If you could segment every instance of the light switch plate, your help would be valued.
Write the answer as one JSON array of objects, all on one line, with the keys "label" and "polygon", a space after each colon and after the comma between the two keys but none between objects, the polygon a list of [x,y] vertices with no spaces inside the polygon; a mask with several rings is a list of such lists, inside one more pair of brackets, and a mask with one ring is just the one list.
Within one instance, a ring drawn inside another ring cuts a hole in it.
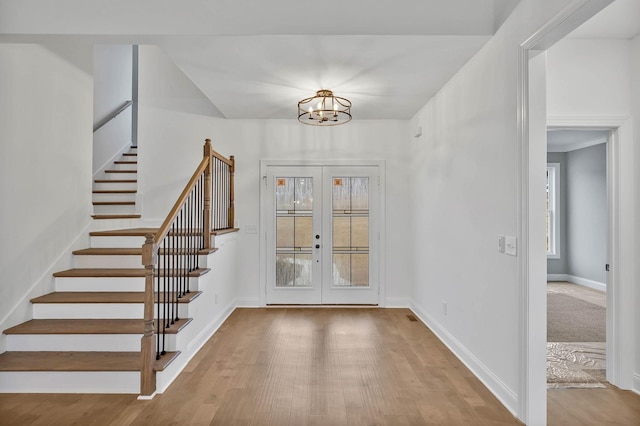
[{"label": "light switch plate", "polygon": [[505,239],[505,254],[513,256],[517,256],[517,238],[514,236],[506,236]]},{"label": "light switch plate", "polygon": [[503,235],[499,235],[498,238],[498,252],[501,253],[505,253],[505,236]]},{"label": "light switch plate", "polygon": [[248,225],[246,225],[246,233],[249,234],[257,234],[258,232],[258,225],[252,224]]}]

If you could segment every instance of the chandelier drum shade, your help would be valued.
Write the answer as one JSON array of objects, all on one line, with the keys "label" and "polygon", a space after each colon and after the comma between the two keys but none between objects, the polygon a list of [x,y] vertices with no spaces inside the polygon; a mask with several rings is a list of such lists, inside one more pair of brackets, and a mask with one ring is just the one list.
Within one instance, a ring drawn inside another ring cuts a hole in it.
[{"label": "chandelier drum shade", "polygon": [[316,96],[304,99],[298,102],[298,120],[304,124],[320,126],[332,126],[346,123],[352,119],[351,112],[351,102],[346,98],[335,96],[331,90],[317,90]]}]

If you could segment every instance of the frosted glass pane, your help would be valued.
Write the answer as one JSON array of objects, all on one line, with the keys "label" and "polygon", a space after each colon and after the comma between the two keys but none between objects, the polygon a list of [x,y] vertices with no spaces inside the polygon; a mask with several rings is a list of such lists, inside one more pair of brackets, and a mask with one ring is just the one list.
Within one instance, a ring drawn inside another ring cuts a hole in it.
[{"label": "frosted glass pane", "polygon": [[351,254],[351,286],[368,286],[369,284],[368,278],[369,266],[369,254]]},{"label": "frosted glass pane", "polygon": [[295,178],[294,201],[295,206],[294,210],[299,211],[308,211],[312,210],[313,206],[313,185],[312,178],[308,177],[302,178]]},{"label": "frosted glass pane", "polygon": [[312,242],[312,216],[299,216],[295,218],[295,246],[297,247],[310,249]]},{"label": "frosted glass pane", "polygon": [[312,259],[310,254],[276,254],[276,287],[311,287],[311,264]]},{"label": "frosted glass pane", "polygon": [[276,177],[276,210],[294,210],[294,178],[286,178]]},{"label": "frosted glass pane", "polygon": [[345,177],[333,177],[333,210],[348,210],[351,208],[350,193],[350,179]]},{"label": "frosted glass pane", "polygon": [[360,209],[368,210],[369,206],[369,177],[355,177],[354,178],[350,178],[351,182],[350,188],[351,204],[351,209],[355,210]]},{"label": "frosted glass pane", "polygon": [[343,249],[348,249],[350,246],[350,232],[351,226],[349,217],[333,217],[333,245],[334,249],[340,248]]},{"label": "frosted glass pane", "polygon": [[276,217],[276,248],[294,248],[294,217]]},{"label": "frosted glass pane", "polygon": [[369,217],[351,217],[351,245],[353,248],[368,249],[369,243]]},{"label": "frosted glass pane", "polygon": [[333,254],[333,286],[350,286],[350,254]]}]

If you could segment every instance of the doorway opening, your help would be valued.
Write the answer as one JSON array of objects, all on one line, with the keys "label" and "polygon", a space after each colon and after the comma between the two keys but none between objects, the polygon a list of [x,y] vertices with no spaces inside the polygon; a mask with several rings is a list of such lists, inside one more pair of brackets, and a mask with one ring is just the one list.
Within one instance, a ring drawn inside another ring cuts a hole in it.
[{"label": "doorway opening", "polygon": [[606,382],[607,276],[609,253],[608,163],[607,152],[608,130],[551,128],[547,128],[547,224],[546,229],[547,251],[547,385],[548,389],[595,388],[604,388]]}]

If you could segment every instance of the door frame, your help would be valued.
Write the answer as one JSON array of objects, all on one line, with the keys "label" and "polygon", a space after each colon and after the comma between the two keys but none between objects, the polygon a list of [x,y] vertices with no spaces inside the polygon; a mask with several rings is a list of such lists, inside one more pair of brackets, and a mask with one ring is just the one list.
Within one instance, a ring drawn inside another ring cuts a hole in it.
[{"label": "door frame", "polygon": [[267,275],[267,262],[266,214],[266,201],[268,196],[267,189],[267,168],[273,166],[277,167],[316,166],[325,167],[374,166],[378,167],[380,183],[379,188],[379,232],[378,283],[379,288],[378,307],[386,307],[386,160],[260,160],[260,199],[259,203],[260,207],[259,215],[260,219],[259,238],[260,242],[259,247],[259,275],[260,279],[259,288],[259,306],[266,307]]}]

